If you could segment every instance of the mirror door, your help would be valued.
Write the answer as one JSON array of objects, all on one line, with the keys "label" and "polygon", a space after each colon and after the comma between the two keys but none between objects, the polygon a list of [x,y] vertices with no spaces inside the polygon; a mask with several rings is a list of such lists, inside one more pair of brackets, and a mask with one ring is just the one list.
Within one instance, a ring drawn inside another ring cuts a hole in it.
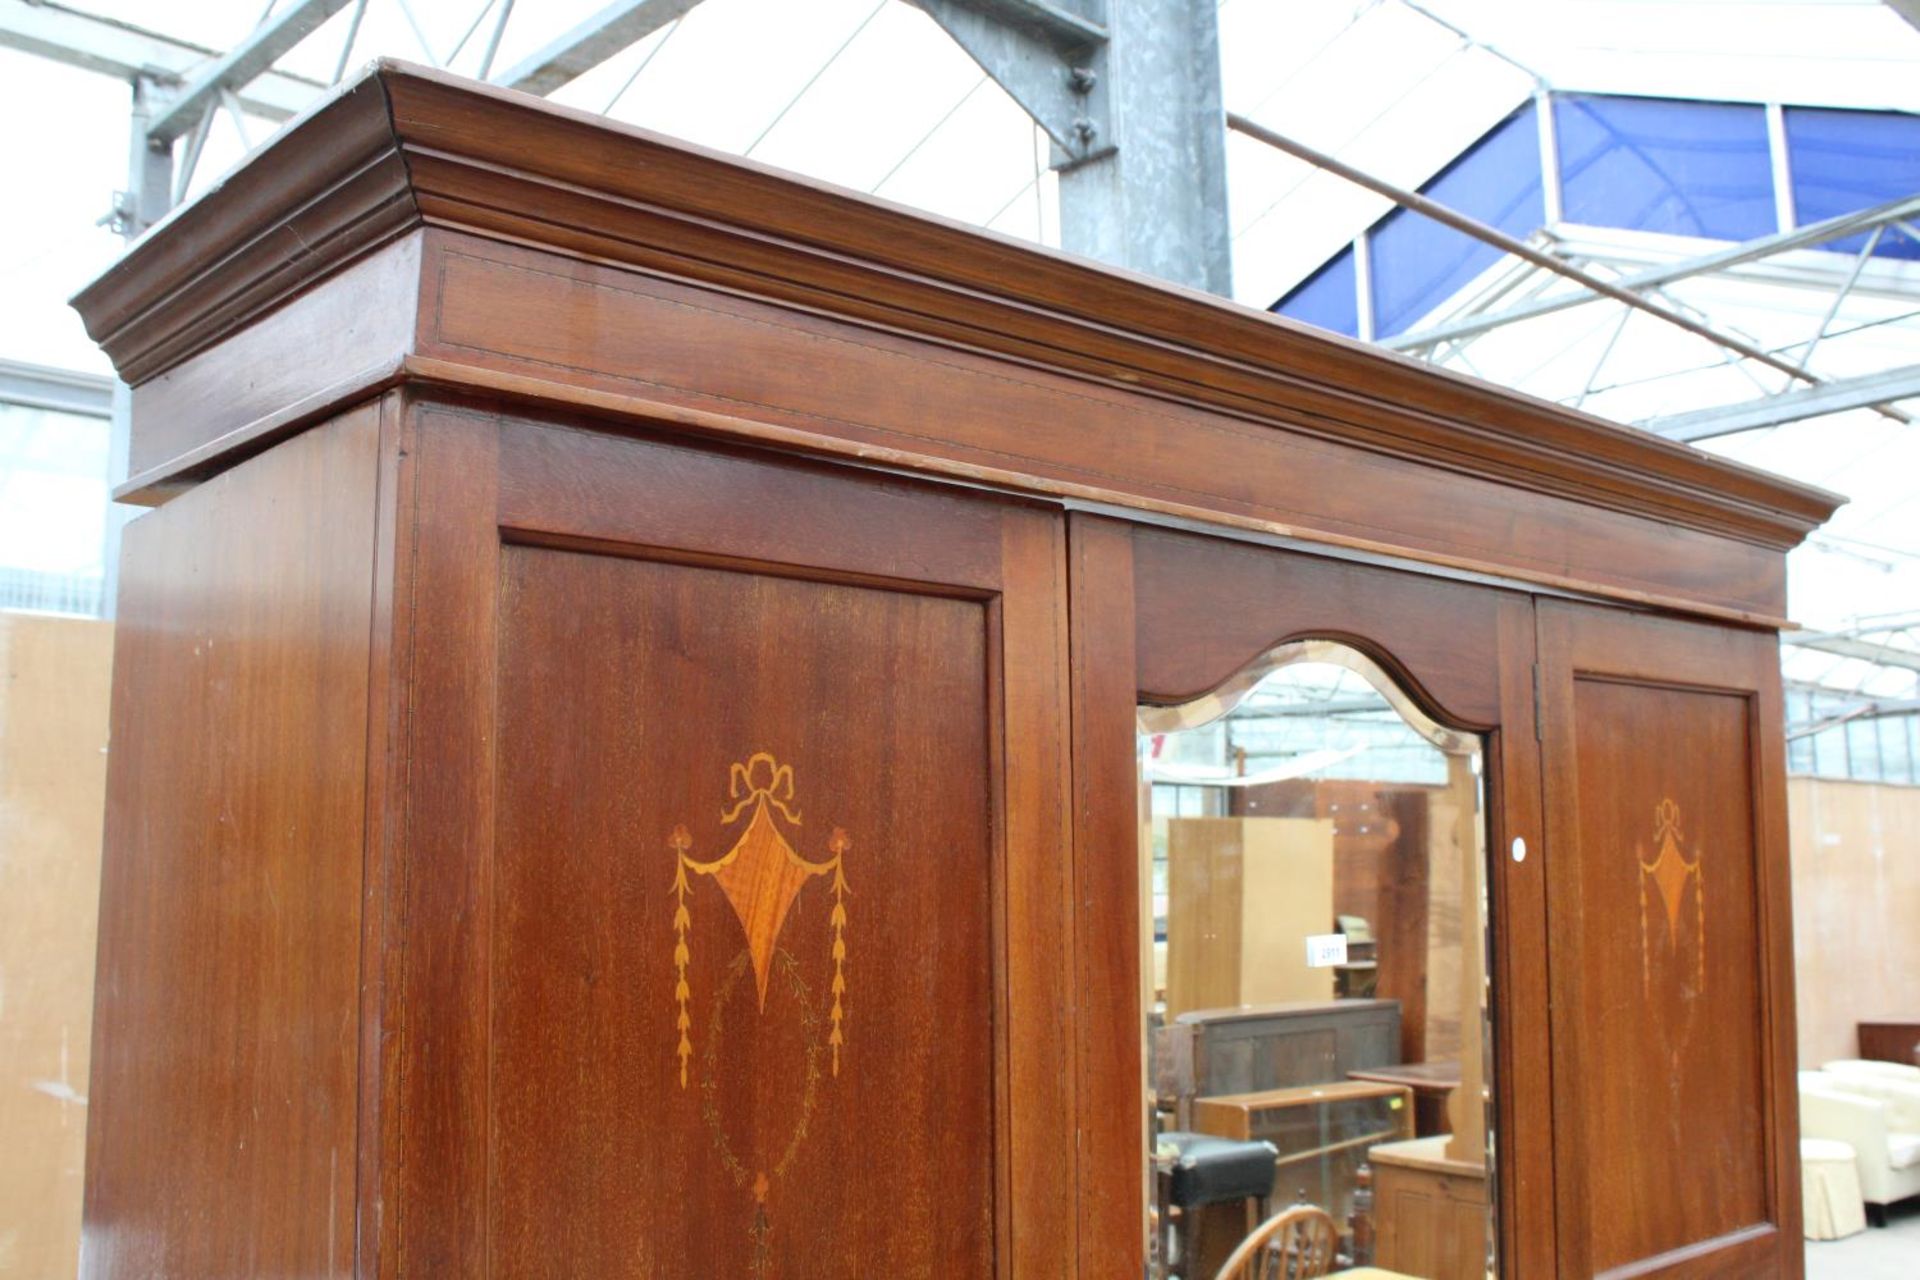
[{"label": "mirror door", "polygon": [[[1532,603],[1523,595],[1278,550],[1078,516],[1072,530],[1077,675],[1076,758],[1081,766],[1077,869],[1081,898],[1083,1127],[1095,1157],[1082,1171],[1082,1256],[1155,1277],[1212,1277],[1262,1251],[1325,1255],[1328,1267],[1373,1265],[1434,1280],[1552,1273],[1540,863],[1513,855],[1537,838],[1538,760],[1532,713]],[[1125,886],[1130,920],[1105,906]]]}]

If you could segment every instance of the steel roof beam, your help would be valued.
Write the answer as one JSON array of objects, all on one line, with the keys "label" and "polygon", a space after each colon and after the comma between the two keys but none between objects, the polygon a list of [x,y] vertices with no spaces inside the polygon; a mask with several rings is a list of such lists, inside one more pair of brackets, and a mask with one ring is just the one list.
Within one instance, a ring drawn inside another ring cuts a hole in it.
[{"label": "steel roof beam", "polygon": [[1857,720],[1864,721],[1910,715],[1920,710],[1920,699],[1864,701],[1852,710],[1818,720],[1788,726],[1786,736],[1789,742],[1818,734],[1824,731],[1843,726]]},{"label": "steel roof beam", "polygon": [[1649,419],[1638,424],[1644,429],[1673,440],[1692,442],[1765,427],[1775,426],[1853,409],[1872,408],[1920,396],[1920,365],[1910,365],[1872,374],[1836,380],[1751,401]]},{"label": "steel roof beam", "polygon": [[[1723,270],[1792,250],[1821,244],[1920,214],[1920,194],[1732,246],[1726,249],[1655,268],[1611,282],[1618,288],[1636,292]],[[1590,289],[1580,289],[1545,297],[1502,311],[1449,322],[1386,340],[1381,345],[1394,350],[1410,350],[1480,334],[1505,325],[1553,313],[1598,300],[1600,294]]]},{"label": "steel roof beam", "polygon": [[1592,292],[1646,313],[1742,357],[1784,373],[1790,377],[1814,386],[1827,381],[1749,342],[1744,341],[1583,270],[1555,256],[1418,193],[1401,188],[1278,133],[1240,114],[1228,113],[1228,127],[1394,201],[1401,206],[1555,274],[1566,277]]},{"label": "steel roof beam", "polygon": [[1106,125],[1106,93],[1103,87],[1105,28],[1073,17],[1054,5],[1030,3],[1026,0],[914,0],[1050,137],[1058,159],[1070,162],[1088,158],[1110,147]]},{"label": "steel roof beam", "polygon": [[1231,292],[1231,236],[1226,214],[1226,169],[1217,0],[914,0],[1045,132],[1052,142],[1051,166],[1059,175],[1060,243],[1067,250],[1225,296]]},{"label": "steel roof beam", "polygon": [[1782,635],[1782,642],[1793,647],[1813,650],[1880,665],[1920,671],[1920,651],[1892,646],[1845,634],[1797,633]]},{"label": "steel roof beam", "polygon": [[[130,81],[144,76],[163,84],[178,84],[218,56],[217,51],[123,22],[82,12],[48,1],[0,0],[0,45],[91,72]],[[248,113],[276,121],[285,121],[312,102],[325,86],[315,80],[268,70],[238,92],[241,104]]]},{"label": "steel roof beam", "polygon": [[113,380],[108,376],[78,372],[0,358],[0,404],[10,404],[103,419],[110,417]]},{"label": "steel roof beam", "polygon": [[501,74],[491,77],[494,83],[544,97],[693,10],[700,0],[616,0]]},{"label": "steel roof beam", "polygon": [[1067,5],[1049,3],[1044,0],[946,0],[945,7],[974,10],[1006,27],[1022,31],[1048,44],[1063,54],[1105,43],[1109,37],[1106,27],[1101,23]]},{"label": "steel roof beam", "polygon": [[150,141],[170,142],[189,131],[203,114],[218,105],[223,91],[240,89],[270,69],[271,65],[352,0],[293,0],[284,10],[267,18],[241,42],[206,69],[197,73],[150,118],[146,127]]},{"label": "steel roof beam", "polygon": [[1881,645],[1855,635],[1827,635],[1813,631],[1804,635],[1798,631],[1790,631],[1779,640],[1798,649],[1812,649],[1881,666],[1900,666],[1911,672],[1920,672],[1920,652],[1913,649],[1898,649],[1892,645]]}]

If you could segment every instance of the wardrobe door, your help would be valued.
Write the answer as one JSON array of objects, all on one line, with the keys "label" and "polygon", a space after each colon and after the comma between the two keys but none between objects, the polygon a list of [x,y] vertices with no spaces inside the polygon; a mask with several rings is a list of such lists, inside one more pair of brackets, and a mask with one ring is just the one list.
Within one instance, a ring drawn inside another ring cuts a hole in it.
[{"label": "wardrobe door", "polygon": [[1801,1264],[1793,1076],[1793,1024],[1778,645],[1769,633],[1662,620],[1567,604],[1543,603],[1539,610],[1552,952],[1555,1155],[1562,1275],[1799,1275]]},{"label": "wardrobe door", "polygon": [[401,1275],[829,1277],[1070,1274],[1073,1142],[1067,999],[1063,528],[1055,514],[880,477],[426,406],[416,409],[411,794],[397,932]]},{"label": "wardrobe door", "polygon": [[[1303,1198],[1331,1214],[1341,1256],[1427,1277],[1553,1274],[1544,892],[1538,830],[1539,776],[1533,713],[1534,615],[1526,594],[1269,547],[1076,514],[1071,518],[1081,1091],[1084,1107],[1080,1248],[1089,1275],[1204,1274],[1248,1229],[1243,1203],[1186,1207],[1170,1202],[1171,1167],[1187,1134],[1271,1139],[1280,1150],[1266,1211]],[[1326,936],[1339,931],[1350,955],[1329,959]],[[1371,1162],[1372,1210],[1359,1171]]]}]

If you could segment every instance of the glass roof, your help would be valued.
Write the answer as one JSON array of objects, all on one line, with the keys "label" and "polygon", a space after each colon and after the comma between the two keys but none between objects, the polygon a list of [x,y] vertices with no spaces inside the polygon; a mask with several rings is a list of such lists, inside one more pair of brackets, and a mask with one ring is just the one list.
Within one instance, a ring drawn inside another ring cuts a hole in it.
[{"label": "glass roof", "polygon": [[[1920,31],[1879,0],[1224,0],[1219,9],[1226,106],[1404,188],[1423,184],[1541,90],[1920,111]],[[710,0],[554,93],[556,100],[1031,240],[1057,244],[1059,219],[1044,134],[922,11],[905,0]],[[32,176],[33,197],[0,208],[0,357],[105,372],[64,299],[114,257],[120,241],[97,222],[125,177],[128,88],[113,79],[0,49],[0,107],[11,121],[48,120],[49,128],[10,128],[0,142],[9,173]],[[1825,630],[1858,616],[1920,609],[1920,450],[1913,427],[1860,410],[1710,441],[1709,449],[1846,493],[1856,499],[1792,566],[1794,613]],[[1645,316],[1621,323],[1619,309],[1587,306],[1480,339],[1455,367],[1626,421],[1750,398],[1760,389],[1711,346]],[[1385,200],[1231,132],[1227,138],[1235,297],[1267,307],[1393,207]],[[279,60],[275,70],[323,85],[382,54],[478,74],[504,0],[369,0],[356,31],[350,4]],[[1837,314],[1818,361],[1833,376],[1920,363],[1920,337],[1900,312],[1920,311],[1916,264],[1875,265],[1878,276]],[[1685,280],[1673,298],[1765,346],[1804,343],[1832,295],[1793,282],[1791,270]],[[263,0],[68,0],[74,7],[216,50],[229,49],[274,9]],[[492,61],[506,69],[604,7],[607,0],[545,0],[513,6]],[[217,114],[186,194],[202,190],[275,126]],[[1591,246],[1593,270],[1621,274],[1688,246],[1629,239]],[[1611,339],[1605,378],[1593,380],[1598,353]]]}]

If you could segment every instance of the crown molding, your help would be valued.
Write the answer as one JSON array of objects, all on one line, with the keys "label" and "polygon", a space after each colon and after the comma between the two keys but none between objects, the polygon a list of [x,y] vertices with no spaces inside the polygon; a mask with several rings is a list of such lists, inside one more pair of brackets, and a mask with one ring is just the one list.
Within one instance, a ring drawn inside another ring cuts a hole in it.
[{"label": "crown molding", "polygon": [[1797,544],[1842,501],[1833,494],[1234,303],[946,221],[500,88],[383,60],[306,112],[210,191],[160,222],[73,301],[124,379],[137,384],[158,376],[322,279],[420,225],[443,226],[736,292],[1009,359],[1257,417],[1275,427],[1783,550]]}]

